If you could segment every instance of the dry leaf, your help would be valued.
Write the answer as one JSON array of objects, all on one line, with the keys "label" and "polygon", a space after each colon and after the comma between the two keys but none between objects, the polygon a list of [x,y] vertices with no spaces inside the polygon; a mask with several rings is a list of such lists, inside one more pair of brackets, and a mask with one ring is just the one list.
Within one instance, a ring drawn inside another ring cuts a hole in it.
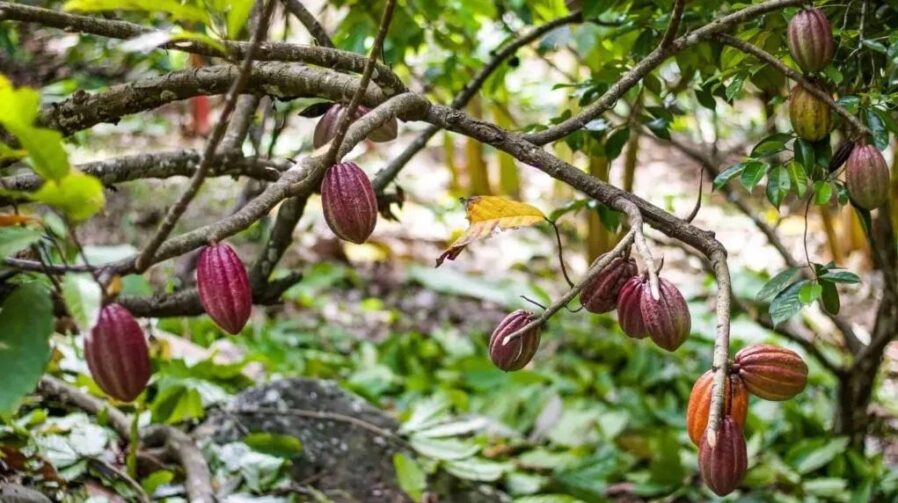
[{"label": "dry leaf", "polygon": [[535,225],[546,220],[546,216],[537,208],[528,204],[496,196],[475,196],[464,201],[467,215],[470,225],[463,235],[452,244],[437,260],[437,268],[447,259],[454,260],[467,245],[477,240],[491,236],[496,231]]},{"label": "dry leaf", "polygon": [[25,215],[17,214],[0,213],[0,227],[7,227],[21,224],[29,222],[35,219],[33,217]]}]

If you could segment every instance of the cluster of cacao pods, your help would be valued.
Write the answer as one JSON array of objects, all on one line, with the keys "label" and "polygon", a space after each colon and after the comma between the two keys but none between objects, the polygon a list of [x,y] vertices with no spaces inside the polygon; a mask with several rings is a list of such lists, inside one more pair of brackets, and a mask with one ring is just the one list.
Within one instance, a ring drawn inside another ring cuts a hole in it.
[{"label": "cluster of cacao pods", "polygon": [[[787,33],[787,42],[793,59],[806,74],[817,74],[833,61],[835,47],[832,30],[829,20],[821,10],[814,8],[806,8],[798,12],[789,22]],[[855,146],[846,163],[846,184],[853,203],[857,206],[869,210],[881,207],[888,201],[890,176],[886,162],[879,150],[874,146],[863,143]],[[789,117],[796,135],[808,141],[820,141],[827,137],[833,127],[832,112],[827,103],[806,89],[800,84],[796,84],[791,91],[789,101]],[[826,88],[820,79],[808,77],[820,88]]]},{"label": "cluster of cacao pods", "polygon": [[[673,352],[687,339],[691,328],[691,318],[685,299],[677,288],[665,278],[659,278],[659,296],[656,300],[652,294],[649,280],[646,274],[640,275],[635,260],[626,255],[613,257],[608,264],[585,284],[580,294],[580,301],[586,310],[595,313],[606,313],[617,309],[620,326],[627,336],[640,339],[648,337],[660,347]],[[489,342],[489,355],[495,366],[504,371],[518,370],[526,366],[536,353],[540,341],[541,329],[538,324],[513,339],[507,337],[519,331],[538,318],[532,313],[521,309],[508,315],[492,332]]]},{"label": "cluster of cacao pods", "polygon": [[790,399],[802,391],[806,386],[808,369],[801,357],[793,351],[772,345],[761,344],[749,346],[737,352],[733,363],[728,366],[728,373],[724,378],[724,412],[714,445],[708,441],[706,430],[709,420],[714,374],[710,369],[696,381],[689,398],[686,419],[689,438],[699,447],[699,465],[703,480],[714,493],[721,496],[731,493],[739,486],[747,470],[746,440],[743,430],[747,418],[749,393],[764,399],[778,401]]}]

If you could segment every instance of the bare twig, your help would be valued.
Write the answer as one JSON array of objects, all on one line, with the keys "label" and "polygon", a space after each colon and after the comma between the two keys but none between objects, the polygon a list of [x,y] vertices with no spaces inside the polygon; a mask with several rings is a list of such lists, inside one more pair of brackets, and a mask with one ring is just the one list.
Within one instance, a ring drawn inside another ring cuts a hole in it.
[{"label": "bare twig", "polygon": [[679,29],[682,18],[685,2],[685,0],[674,0],[674,4],[669,23],[659,45],[662,48],[669,47],[672,42],[675,38]]},{"label": "bare twig", "polygon": [[257,21],[250,45],[245,54],[237,79],[232,85],[225,99],[225,104],[210,138],[206,145],[201,161],[188,186],[177,201],[168,211],[159,227],[151,238],[135,261],[135,267],[137,271],[143,271],[152,264],[154,255],[173,229],[201,187],[211,166],[219,144],[223,139],[228,127],[228,120],[236,105],[238,97],[248,83],[254,56],[256,50],[266,35],[268,26],[275,4],[275,0],[267,0],[262,12]]},{"label": "bare twig", "polygon": [[635,241],[637,252],[640,256],[646,268],[649,280],[651,294],[653,299],[660,300],[660,288],[656,263],[646,241],[643,231],[643,219],[638,207],[630,201],[623,199],[618,199],[613,206],[627,214],[630,225],[635,232]]},{"label": "bare twig", "polygon": [[718,432],[721,424],[724,408],[725,380],[728,368],[731,303],[731,281],[725,254],[722,250],[714,253],[709,257],[714,271],[718,286],[716,311],[717,325],[712,364],[714,371],[714,376],[708,424],[706,433],[709,446],[713,448],[716,444]]}]

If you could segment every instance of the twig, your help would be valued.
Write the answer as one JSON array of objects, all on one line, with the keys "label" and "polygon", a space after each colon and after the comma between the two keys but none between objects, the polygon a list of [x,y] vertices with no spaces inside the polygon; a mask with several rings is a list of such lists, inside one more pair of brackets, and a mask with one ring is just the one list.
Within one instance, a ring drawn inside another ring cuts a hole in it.
[{"label": "twig", "polygon": [[635,240],[636,248],[646,268],[649,280],[651,294],[653,299],[660,300],[660,288],[656,263],[648,246],[643,231],[643,222],[642,215],[639,209],[635,204],[628,200],[620,198],[616,200],[613,206],[627,214],[630,225],[635,232]]},{"label": "twig", "polygon": [[324,28],[316,18],[303,4],[300,0],[283,0],[288,11],[298,19],[309,32],[315,40],[321,46],[331,48],[335,47],[330,37]]},{"label": "twig", "polygon": [[873,133],[856,117],[849,112],[842,106],[833,100],[832,96],[800,73],[786,66],[777,58],[760,48],[754,45],[727,34],[717,34],[718,39],[726,44],[758,58],[766,63],[803,87],[816,97],[823,101],[834,111],[851,124],[857,134],[869,136]]},{"label": "twig", "polygon": [[520,337],[525,333],[537,327],[544,325],[551,317],[570,303],[590,281],[606,267],[616,257],[624,252],[632,243],[636,234],[635,229],[631,229],[617,244],[613,249],[598,259],[588,270],[581,281],[575,285],[560,298],[551,304],[535,319],[518,330],[507,335],[503,340],[502,344],[505,345]]},{"label": "twig", "polygon": [[561,270],[564,278],[570,287],[574,287],[574,283],[571,280],[568,274],[563,255],[563,247],[562,243],[559,229],[556,222],[549,220],[549,222],[553,228],[556,240],[558,251],[558,257]]},{"label": "twig", "polygon": [[659,45],[659,47],[664,48],[669,47],[672,42],[675,38],[679,29],[683,13],[685,2],[685,0],[674,0],[673,11],[672,11],[670,20],[665,32]]},{"label": "twig", "polygon": [[267,0],[261,14],[258,19],[252,38],[241,65],[237,80],[233,83],[226,96],[224,107],[219,117],[210,139],[207,143],[201,161],[188,186],[179,199],[167,212],[161,224],[135,261],[135,267],[137,271],[142,272],[152,264],[154,255],[173,229],[177,222],[201,187],[211,166],[214,157],[219,144],[223,138],[228,126],[228,120],[236,105],[237,98],[246,86],[248,82],[255,52],[267,32],[268,24],[274,8],[275,0]]},{"label": "twig", "polygon": [[140,484],[135,481],[131,476],[99,458],[90,458],[88,462],[98,470],[107,473],[123,481],[135,492],[137,501],[144,503],[149,503],[151,500]]}]

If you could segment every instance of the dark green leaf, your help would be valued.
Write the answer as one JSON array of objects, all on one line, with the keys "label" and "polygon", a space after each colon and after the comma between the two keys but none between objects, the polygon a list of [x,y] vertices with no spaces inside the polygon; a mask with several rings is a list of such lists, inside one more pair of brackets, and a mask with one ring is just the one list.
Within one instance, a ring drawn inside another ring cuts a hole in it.
[{"label": "dark green leaf", "polygon": [[776,133],[764,139],[755,146],[750,155],[756,158],[774,154],[785,150],[786,143],[787,143],[794,138],[791,134],[783,133]]},{"label": "dark green leaf", "polygon": [[826,281],[821,282],[822,287],[821,304],[824,310],[830,314],[837,315],[840,310],[840,300],[837,288],[834,283]]},{"label": "dark green leaf", "polygon": [[769,171],[768,178],[768,183],[766,192],[768,199],[774,207],[778,208],[785,197],[789,193],[791,183],[788,171],[782,166],[776,166]]},{"label": "dark green leaf", "polygon": [[880,150],[886,150],[889,145],[889,134],[885,124],[878,115],[871,110],[866,110],[864,115],[866,124],[873,134],[873,139],[876,147]]},{"label": "dark green leaf", "polygon": [[741,175],[741,182],[746,189],[750,191],[763,179],[770,167],[768,164],[760,162],[748,162]]},{"label": "dark green leaf", "polygon": [[728,167],[717,175],[712,183],[715,190],[718,190],[729,182],[733,178],[741,174],[745,170],[747,163],[738,163]]},{"label": "dark green leaf", "polygon": [[790,267],[771,278],[757,294],[756,299],[759,302],[764,302],[773,297],[782,291],[800,271],[800,268],[796,267]]},{"label": "dark green leaf", "polygon": [[820,279],[835,283],[854,284],[860,283],[861,281],[860,277],[856,274],[846,270],[834,269],[836,270],[830,270],[820,276]]},{"label": "dark green leaf", "polygon": [[771,303],[769,307],[769,313],[774,326],[776,326],[792,317],[800,311],[802,307],[802,303],[799,297],[799,293],[803,286],[808,283],[808,280],[801,280],[793,284],[776,296]]},{"label": "dark green leaf", "polygon": [[27,248],[33,243],[37,241],[41,238],[42,233],[36,230],[23,227],[4,227],[0,229],[0,261],[7,257],[10,257]]},{"label": "dark green leaf", "polygon": [[3,384],[0,388],[0,414],[6,414],[14,411],[22,397],[34,389],[50,357],[49,338],[53,331],[53,312],[49,292],[40,283],[30,283],[19,286],[7,297],[0,311],[0,368],[4,369]]}]

